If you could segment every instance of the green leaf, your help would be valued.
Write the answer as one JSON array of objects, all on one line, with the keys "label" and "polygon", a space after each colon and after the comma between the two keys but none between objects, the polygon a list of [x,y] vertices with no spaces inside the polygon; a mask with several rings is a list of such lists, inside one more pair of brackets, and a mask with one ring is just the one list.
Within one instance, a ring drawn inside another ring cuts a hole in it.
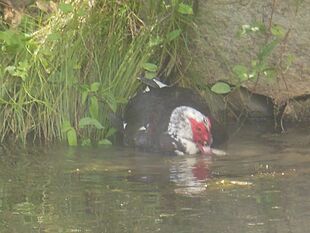
[{"label": "green leaf", "polygon": [[158,67],[157,66],[156,64],[150,63],[145,63],[141,66],[146,70],[152,72],[156,72]]},{"label": "green leaf", "polygon": [[99,82],[95,82],[91,84],[90,89],[92,92],[97,92],[99,90],[100,84]]},{"label": "green leaf", "polygon": [[271,31],[272,35],[273,35],[279,38],[283,38],[285,35],[285,30],[282,26],[278,25],[274,25],[271,27]]},{"label": "green leaf", "polygon": [[2,41],[4,42],[4,46],[1,48],[12,52],[16,52],[25,48],[27,38],[26,38],[25,34],[22,33],[14,30],[7,30],[3,31],[0,31],[0,39],[1,43]]},{"label": "green leaf", "polygon": [[67,132],[67,136],[68,144],[71,146],[77,146],[78,142],[77,144],[77,137],[75,129],[71,127]]},{"label": "green leaf", "polygon": [[259,22],[255,22],[251,24],[246,24],[242,25],[240,29],[238,30],[237,35],[239,37],[254,33],[261,33],[266,31],[265,25]]},{"label": "green leaf", "polygon": [[5,71],[2,65],[0,63],[0,79],[2,79],[4,77]]},{"label": "green leaf", "polygon": [[112,142],[111,141],[107,139],[102,139],[104,140],[101,140],[97,143],[100,145],[112,145]]},{"label": "green leaf", "polygon": [[59,33],[52,33],[48,35],[47,38],[48,40],[52,41],[56,41],[60,39],[61,39],[61,37]]},{"label": "green leaf", "polygon": [[156,77],[156,73],[155,72],[151,72],[147,71],[145,73],[145,78],[150,79],[152,79]]},{"label": "green leaf", "polygon": [[77,14],[78,16],[83,17],[81,16],[86,16],[87,12],[85,9],[86,8],[82,8],[82,7],[78,9]]},{"label": "green leaf", "polygon": [[28,71],[30,67],[30,63],[29,65],[28,61],[22,61],[18,63],[18,65],[17,69],[15,73],[15,76],[20,77],[24,82],[28,76]]},{"label": "green leaf", "polygon": [[100,84],[99,82],[95,82],[91,84],[90,87],[90,91],[95,92],[97,92],[99,90]]},{"label": "green leaf", "polygon": [[84,105],[86,102],[88,95],[90,91],[90,89],[88,85],[84,84],[83,85],[79,85],[79,90],[81,93],[82,104]]},{"label": "green leaf", "polygon": [[20,62],[19,62],[17,67],[13,66],[7,66],[4,71],[6,71],[11,75],[16,77],[20,77],[24,82],[28,75],[28,71],[30,67],[30,64],[26,61],[22,61]]},{"label": "green leaf", "polygon": [[151,37],[150,42],[149,40],[149,45],[150,47],[154,47],[157,46],[163,42],[163,39],[161,37],[157,36],[155,37]]},{"label": "green leaf", "polygon": [[181,3],[180,3],[178,7],[178,12],[182,14],[188,15],[192,15],[193,14],[193,10],[191,6],[187,4]]},{"label": "green leaf", "polygon": [[25,215],[31,216],[35,216],[35,214],[36,206],[32,203],[27,201],[25,202],[18,203],[13,206],[14,211],[20,214]]},{"label": "green leaf", "polygon": [[274,48],[278,45],[279,41],[278,40],[274,40],[272,41],[264,46],[263,46],[258,55],[259,60],[261,60],[261,61],[265,59],[270,55]]},{"label": "green leaf", "polygon": [[285,60],[286,69],[287,69],[292,65],[295,60],[295,56],[292,54],[287,54],[287,56]]},{"label": "green leaf", "polygon": [[86,101],[88,96],[88,90],[84,91],[82,93],[82,104],[85,104]]},{"label": "green leaf", "polygon": [[277,73],[276,69],[272,68],[267,68],[269,69],[265,69],[262,73],[267,77],[265,78],[271,79],[275,79],[277,75]]},{"label": "green leaf", "polygon": [[238,77],[240,81],[244,81],[248,79],[248,71],[247,67],[246,67],[243,65],[236,65],[235,67],[234,65],[233,71],[237,77]]},{"label": "green leaf", "polygon": [[109,128],[108,132],[106,134],[106,138],[110,137],[111,136],[117,132],[118,131],[114,128]]},{"label": "green leaf", "polygon": [[91,117],[95,119],[98,119],[99,113],[99,106],[98,102],[97,97],[93,96],[90,99],[90,105],[89,109]]},{"label": "green leaf", "polygon": [[211,91],[215,92],[213,93],[222,94],[226,94],[230,92],[231,91],[231,87],[226,83],[222,82],[218,82],[216,83],[212,86]]},{"label": "green leaf", "polygon": [[9,74],[13,76],[15,72],[16,68],[15,66],[7,66],[4,70],[4,71],[9,73]]},{"label": "green leaf", "polygon": [[116,112],[117,108],[117,102],[113,94],[111,93],[106,93],[104,97],[104,98],[106,102],[113,112]]},{"label": "green leaf", "polygon": [[182,30],[180,29],[176,29],[176,30],[169,32],[166,37],[168,42],[169,42],[177,38],[181,35]]},{"label": "green leaf", "polygon": [[67,120],[65,120],[62,125],[61,130],[64,134],[65,133],[72,128],[72,127],[69,121]]},{"label": "green leaf", "polygon": [[83,117],[85,118],[80,119],[79,124],[79,128],[85,128],[87,126],[93,126],[98,129],[104,129],[104,128],[99,121],[93,118],[87,117]]},{"label": "green leaf", "polygon": [[61,3],[59,5],[59,9],[64,13],[66,14],[71,12],[75,9],[74,8],[71,4]]},{"label": "green leaf", "polygon": [[91,144],[91,139],[87,138],[88,139],[84,139],[81,144],[83,146],[90,146]]},{"label": "green leaf", "polygon": [[66,120],[65,120],[62,125],[61,129],[62,133],[66,134],[68,143],[71,146],[76,146],[77,144],[77,137],[75,129],[72,127],[70,121]]}]

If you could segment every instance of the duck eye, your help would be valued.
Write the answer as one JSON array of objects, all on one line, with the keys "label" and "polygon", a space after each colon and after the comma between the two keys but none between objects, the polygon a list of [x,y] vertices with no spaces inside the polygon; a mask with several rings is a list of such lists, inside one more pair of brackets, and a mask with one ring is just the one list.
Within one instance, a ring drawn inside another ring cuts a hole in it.
[{"label": "duck eye", "polygon": [[208,127],[210,127],[210,122],[208,118],[204,118],[203,120],[205,125]]}]

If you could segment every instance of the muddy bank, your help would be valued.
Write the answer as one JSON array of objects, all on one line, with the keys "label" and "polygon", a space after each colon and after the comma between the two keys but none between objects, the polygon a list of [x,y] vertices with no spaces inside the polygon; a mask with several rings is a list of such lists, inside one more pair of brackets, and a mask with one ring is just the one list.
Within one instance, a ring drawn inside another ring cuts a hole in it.
[{"label": "muddy bank", "polygon": [[226,108],[227,122],[245,121],[254,122],[271,122],[275,130],[279,132],[283,132],[287,130],[287,128],[292,127],[296,125],[308,125],[310,121],[310,95],[300,96],[293,98],[289,99],[281,104],[275,103],[273,99],[267,96],[262,95],[253,93],[247,89],[242,87],[237,89],[236,89],[223,98],[226,103]]}]

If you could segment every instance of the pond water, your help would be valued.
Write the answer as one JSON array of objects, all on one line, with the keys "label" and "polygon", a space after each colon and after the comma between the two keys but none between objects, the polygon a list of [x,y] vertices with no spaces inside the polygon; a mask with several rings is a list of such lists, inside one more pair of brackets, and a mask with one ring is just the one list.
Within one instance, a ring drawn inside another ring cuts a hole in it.
[{"label": "pond water", "polygon": [[0,232],[10,233],[45,232],[57,233],[62,232],[142,232],[172,232],[249,233],[272,232],[291,233],[304,233],[310,230],[310,129],[290,129],[286,134],[274,134],[261,127],[250,126],[234,131],[229,141],[223,148],[229,155],[223,156],[203,157],[199,156],[183,157],[150,154],[139,152],[126,148],[70,148],[62,146],[29,148],[25,150],[18,150],[2,146],[0,152]]}]

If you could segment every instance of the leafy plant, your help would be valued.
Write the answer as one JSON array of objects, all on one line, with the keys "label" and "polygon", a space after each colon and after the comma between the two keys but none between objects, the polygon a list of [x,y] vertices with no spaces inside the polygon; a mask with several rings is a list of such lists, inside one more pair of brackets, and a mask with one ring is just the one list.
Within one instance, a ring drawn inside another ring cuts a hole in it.
[{"label": "leafy plant", "polygon": [[[284,40],[287,33],[284,28],[279,25],[271,24],[270,28],[266,28],[263,24],[258,23],[254,22],[256,23],[250,24],[242,25],[238,33],[237,32],[238,37],[245,37],[247,36],[257,38],[263,36],[265,42],[259,46],[259,48],[254,59],[251,59],[250,66],[246,64],[237,64],[233,67],[233,71],[234,77],[232,80],[234,84],[238,87],[243,83],[251,81],[256,82],[260,77],[265,78],[268,80],[273,80],[277,75],[278,71],[278,67],[274,64],[270,62],[270,58],[275,50]],[[221,82],[217,82],[212,86],[211,90],[218,94],[225,94],[230,92],[231,90],[226,84]]]},{"label": "leafy plant", "polygon": [[211,91],[212,91],[218,94],[225,94],[230,92],[231,91],[231,87],[226,83],[222,82],[218,82],[212,86]]},{"label": "leafy plant", "polygon": [[80,0],[71,1],[60,1],[59,5],[52,6],[50,13],[41,12],[37,9],[34,14],[25,14],[19,27],[0,31],[0,103],[1,107],[0,112],[0,141],[10,138],[26,143],[28,139],[44,141],[61,141],[66,140],[69,145],[87,145],[91,143],[110,144],[109,138],[116,132],[108,119],[111,113],[118,114],[124,105],[140,85],[136,78],[144,71],[150,78],[159,75],[168,76],[172,73],[181,73],[183,69],[182,56],[186,57],[187,47],[187,28],[191,26],[193,13],[190,1],[175,0],[171,1],[159,1],[155,0],[145,1],[124,0],[118,1],[103,0],[95,1],[95,5],[89,5],[88,1]]}]

